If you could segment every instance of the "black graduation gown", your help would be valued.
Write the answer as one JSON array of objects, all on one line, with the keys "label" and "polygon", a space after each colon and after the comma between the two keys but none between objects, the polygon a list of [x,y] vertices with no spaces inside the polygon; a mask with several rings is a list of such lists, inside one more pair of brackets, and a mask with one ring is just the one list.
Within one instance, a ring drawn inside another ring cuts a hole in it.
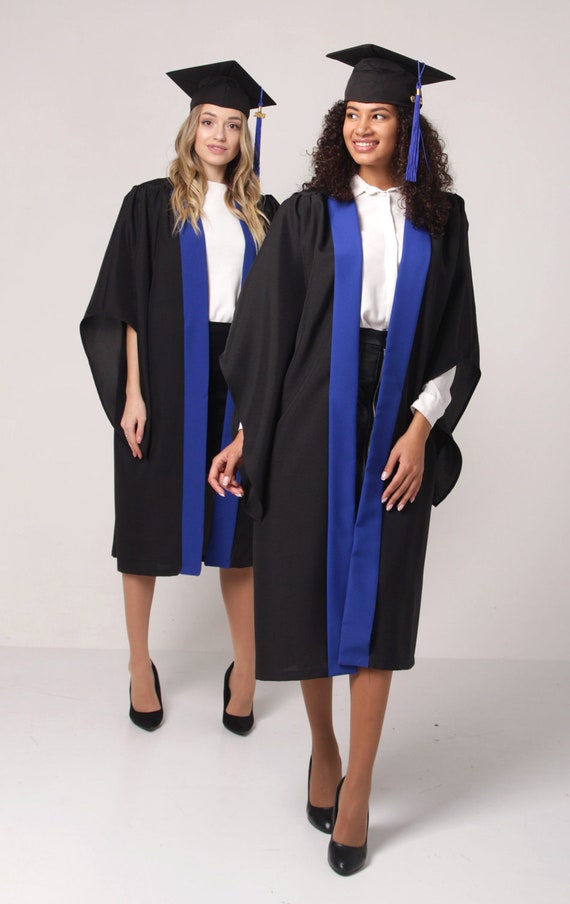
[{"label": "black graduation gown", "polygon": [[[115,527],[113,551],[120,572],[154,575],[174,575],[180,573],[182,560],[181,541],[184,417],[184,319],[180,240],[173,230],[173,220],[169,203],[171,187],[169,179],[161,178],[135,186],[124,199],[91,300],[81,324],[81,336],[103,406],[115,430]],[[147,408],[147,422],[142,446],[143,460],[133,458],[120,426],[125,400],[126,371],[125,324],[130,324],[137,332],[142,395]],[[269,195],[263,202],[264,213],[271,218],[278,203]],[[247,523],[247,516],[238,508],[238,520]],[[232,564],[249,564],[234,560],[235,552],[232,548]]]},{"label": "black graduation gown", "polygon": [[[256,520],[254,531],[255,615],[258,678],[271,680],[306,679],[353,671],[362,661],[331,667],[331,629],[327,595],[327,559],[329,398],[335,261],[327,198],[313,190],[298,193],[282,205],[242,290],[221,366],[244,427],[244,465],[247,509]],[[461,454],[451,434],[479,379],[478,343],[463,200],[452,194],[449,221],[443,237],[431,239],[431,257],[392,440],[404,433],[412,416],[410,407],[426,382],[456,365],[451,404],[432,430],[427,444],[424,480],[415,502],[401,511],[384,512],[373,623],[369,633],[366,666],[385,669],[406,669],[413,665],[430,510],[448,494],[460,474]],[[346,479],[353,482],[356,474],[346,473]]]}]

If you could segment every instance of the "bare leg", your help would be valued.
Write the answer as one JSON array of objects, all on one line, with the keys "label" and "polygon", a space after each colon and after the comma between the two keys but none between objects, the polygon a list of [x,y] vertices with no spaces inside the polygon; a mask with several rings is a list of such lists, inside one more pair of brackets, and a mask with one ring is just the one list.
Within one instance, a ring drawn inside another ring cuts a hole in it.
[{"label": "bare leg", "polygon": [[231,699],[227,709],[229,715],[248,716],[252,709],[255,686],[255,650],[253,596],[253,568],[220,568],[220,583],[230,629],[234,654],[234,666],[230,678]]},{"label": "bare leg", "polygon": [[317,807],[331,807],[334,802],[335,791],[341,777],[341,764],[337,740],[334,731],[332,713],[332,698],[333,682],[332,677],[300,681],[312,735],[312,764],[309,794],[310,803]]},{"label": "bare leg", "polygon": [[140,712],[153,712],[161,707],[155,691],[153,674],[151,667],[148,640],[150,615],[156,578],[152,576],[123,574],[123,584],[126,624],[130,650],[129,670],[131,675],[131,698],[134,709]]},{"label": "bare leg", "polygon": [[349,761],[345,780],[340,795],[337,821],[335,825],[333,835],[334,841],[351,846],[363,845],[366,837],[367,816],[372,780],[372,773],[379,743],[389,694],[392,672],[372,669],[359,669],[357,673],[351,677],[351,708]]}]

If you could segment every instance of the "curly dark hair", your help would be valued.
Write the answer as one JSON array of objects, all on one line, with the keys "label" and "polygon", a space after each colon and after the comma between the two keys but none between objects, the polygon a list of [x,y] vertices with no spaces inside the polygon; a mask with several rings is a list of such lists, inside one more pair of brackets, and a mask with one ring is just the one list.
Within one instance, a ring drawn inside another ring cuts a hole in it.
[{"label": "curly dark hair", "polygon": [[[404,181],[412,126],[413,107],[396,107],[398,118],[398,128],[393,163],[394,183],[400,187],[405,200],[406,216],[416,227],[426,229],[433,235],[439,235],[443,232],[449,215],[450,203],[446,192],[452,187],[452,178],[448,170],[448,159],[443,143],[435,129],[425,117],[421,115],[421,130],[425,152],[420,148],[417,179],[416,183]],[[343,126],[346,114],[346,101],[337,101],[325,115],[322,133],[312,153],[314,176],[303,188],[321,191],[339,201],[353,200],[350,182],[358,170],[358,166],[351,157],[343,137]]]}]

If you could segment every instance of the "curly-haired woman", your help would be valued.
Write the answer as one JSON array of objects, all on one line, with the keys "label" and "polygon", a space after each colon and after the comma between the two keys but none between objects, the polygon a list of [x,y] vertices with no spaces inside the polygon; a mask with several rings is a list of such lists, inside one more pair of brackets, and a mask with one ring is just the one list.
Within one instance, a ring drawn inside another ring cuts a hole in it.
[{"label": "curly-haired woman", "polygon": [[[440,139],[418,110],[422,94],[417,62],[370,44],[331,55],[354,66],[344,98],[329,111],[314,156],[314,179],[282,206],[244,288],[221,364],[244,427],[232,444],[214,458],[209,480],[218,493],[238,491],[232,475],[242,456],[247,477],[247,506],[257,521],[254,528],[255,615],[258,678],[273,680],[300,679],[312,734],[307,816],[315,827],[330,834],[329,864],[345,876],[364,865],[372,774],[393,670],[413,667],[430,509],[448,494],[460,474],[461,456],[451,434],[479,379],[478,346],[463,200],[449,192],[450,179]],[[332,675],[350,674],[351,706],[349,759],[344,781],[332,717]],[[420,68],[425,84],[451,77],[428,67]]]},{"label": "curly-haired woman", "polygon": [[[125,198],[80,332],[104,407],[115,428],[115,531],[113,549],[123,581],[127,631],[130,649],[130,718],[140,727],[151,731],[161,724],[163,712],[158,674],[149,656],[149,620],[157,575],[200,574],[201,563],[220,566],[220,579],[234,647],[234,661],[224,677],[223,724],[232,731],[245,735],[253,726],[253,698],[255,682],[250,520],[234,499],[221,502],[206,485],[207,464],[219,446],[230,439],[233,408],[219,365],[242,280],[264,239],[267,225],[277,206],[272,197],[263,198],[253,169],[254,151],[246,117],[262,96],[260,87],[234,60],[168,73],[192,99],[190,112],[179,131],[168,179],[157,179],[134,187]],[[264,94],[264,105],[275,103]]]}]

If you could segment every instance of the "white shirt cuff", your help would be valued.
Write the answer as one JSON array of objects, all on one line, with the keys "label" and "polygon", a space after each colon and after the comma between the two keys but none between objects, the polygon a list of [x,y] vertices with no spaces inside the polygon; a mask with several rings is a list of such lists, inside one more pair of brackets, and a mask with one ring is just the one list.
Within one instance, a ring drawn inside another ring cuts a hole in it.
[{"label": "white shirt cuff", "polygon": [[451,388],[456,372],[456,366],[428,382],[424,385],[418,399],[413,403],[411,407],[413,411],[419,411],[428,421],[432,427],[436,422],[444,413],[451,400]]}]

